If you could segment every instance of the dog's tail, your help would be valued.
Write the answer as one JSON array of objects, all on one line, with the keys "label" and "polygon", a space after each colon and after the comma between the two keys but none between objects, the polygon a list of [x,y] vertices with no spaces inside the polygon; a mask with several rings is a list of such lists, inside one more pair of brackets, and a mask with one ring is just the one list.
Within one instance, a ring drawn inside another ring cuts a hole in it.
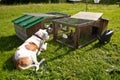
[{"label": "dog's tail", "polygon": [[18,68],[23,70],[33,67],[37,67],[37,65],[33,64],[25,67],[24,67],[20,65],[18,65]]},{"label": "dog's tail", "polygon": [[33,67],[37,68],[34,70],[37,71],[38,71],[39,67],[39,65],[40,65],[45,61],[44,57],[38,64],[34,64],[24,67],[20,65],[18,65],[18,68],[23,70]]}]

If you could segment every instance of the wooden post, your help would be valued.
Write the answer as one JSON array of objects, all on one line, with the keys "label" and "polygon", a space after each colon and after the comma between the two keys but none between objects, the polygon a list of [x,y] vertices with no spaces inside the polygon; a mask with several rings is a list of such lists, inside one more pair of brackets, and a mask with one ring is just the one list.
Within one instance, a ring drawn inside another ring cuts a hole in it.
[{"label": "wooden post", "polygon": [[57,40],[58,30],[59,25],[58,24],[53,22],[53,39],[56,41]]},{"label": "wooden post", "polygon": [[74,49],[77,49],[79,45],[80,32],[80,30],[78,26],[77,26],[75,31],[74,42]]},{"label": "wooden post", "polygon": [[101,18],[100,21],[100,30],[99,34],[100,32],[99,36],[101,36],[104,32],[105,31],[107,30],[107,26],[109,21],[106,19]]}]

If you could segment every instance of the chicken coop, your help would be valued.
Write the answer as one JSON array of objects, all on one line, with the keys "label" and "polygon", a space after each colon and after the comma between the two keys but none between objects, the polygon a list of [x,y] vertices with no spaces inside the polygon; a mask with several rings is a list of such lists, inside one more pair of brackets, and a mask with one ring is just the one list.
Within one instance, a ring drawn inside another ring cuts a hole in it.
[{"label": "chicken coop", "polygon": [[68,14],[57,12],[52,12],[48,13],[44,13],[46,14],[38,13],[26,13],[19,17],[11,21],[15,24],[14,25],[15,31],[17,36],[24,41],[31,36],[40,29],[48,29],[48,31],[49,33],[52,33],[52,31],[50,32],[49,29],[50,25],[52,24],[51,20],[56,19],[68,17],[70,17],[70,15]]},{"label": "chicken coop", "polygon": [[108,21],[107,19],[102,18],[102,13],[95,13],[83,12],[83,13],[81,12],[79,13],[72,16],[73,17],[64,18],[53,20],[53,26],[54,24],[53,33],[53,39],[58,42],[73,48],[75,49],[80,48],[96,40],[97,38],[97,36],[101,36],[107,29]]}]

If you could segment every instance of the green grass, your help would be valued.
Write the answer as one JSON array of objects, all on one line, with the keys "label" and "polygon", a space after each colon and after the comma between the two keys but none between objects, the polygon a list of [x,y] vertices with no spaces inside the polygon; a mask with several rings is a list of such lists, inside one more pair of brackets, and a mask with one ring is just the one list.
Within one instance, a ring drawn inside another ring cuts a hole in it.
[{"label": "green grass", "polygon": [[120,40],[120,7],[117,6],[119,5],[101,5],[89,4],[89,10],[87,11],[94,12],[101,12],[103,13],[103,17],[109,19],[109,22],[108,29],[113,29],[115,33],[112,37],[110,42],[109,43],[105,45],[101,45],[96,41],[80,49],[74,50],[74,51],[70,48],[53,41],[52,38],[48,41],[48,46],[47,51],[41,53],[41,54],[38,58],[39,61],[41,58],[45,58],[46,62],[41,66],[39,71],[36,73],[31,70],[33,69],[30,69],[22,71],[16,69],[13,64],[12,59],[17,47],[23,43],[18,37],[17,39],[14,29],[13,24],[11,21],[16,18],[20,16],[24,13],[31,13],[29,12],[38,13],[45,13],[55,11],[67,13],[72,15],[75,14],[80,11],[85,11],[86,6],[82,3],[77,3],[79,4],[38,4],[18,5],[10,5],[8,6],[4,5],[0,5],[0,80],[120,80]]}]

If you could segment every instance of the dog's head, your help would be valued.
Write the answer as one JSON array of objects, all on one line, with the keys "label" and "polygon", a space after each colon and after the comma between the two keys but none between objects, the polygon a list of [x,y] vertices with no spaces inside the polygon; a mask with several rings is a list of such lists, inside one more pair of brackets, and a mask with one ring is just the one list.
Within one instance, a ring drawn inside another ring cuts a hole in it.
[{"label": "dog's head", "polygon": [[42,30],[44,29],[38,29],[40,30],[35,33],[36,34],[44,40],[48,40],[49,38],[48,31],[47,33],[46,29]]}]

